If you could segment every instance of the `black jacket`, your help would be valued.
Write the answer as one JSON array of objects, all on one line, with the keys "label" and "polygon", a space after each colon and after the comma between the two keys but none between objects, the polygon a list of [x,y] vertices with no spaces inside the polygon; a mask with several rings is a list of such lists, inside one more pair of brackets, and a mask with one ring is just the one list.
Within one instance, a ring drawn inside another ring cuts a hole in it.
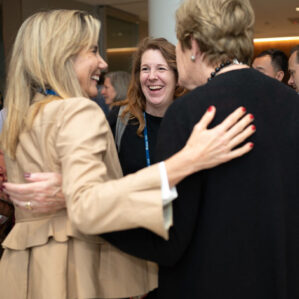
[{"label": "black jacket", "polygon": [[255,145],[254,149],[247,155],[215,168],[197,173],[187,178],[177,186],[179,196],[174,202],[174,225],[170,230],[170,238],[168,242],[147,231],[140,229],[109,234],[104,237],[124,251],[140,257],[158,262],[160,266],[159,275],[159,288],[150,298],[176,299],[189,298],[212,299],[299,299],[299,99],[298,95],[285,85],[252,69],[243,69],[218,75],[213,80],[175,101],[168,110],[162,123],[157,144],[157,160],[163,160],[183,147],[195,124],[210,105],[215,105],[217,110],[215,118],[211,126],[218,124],[237,107],[243,106],[254,115],[257,132],[251,139]]}]

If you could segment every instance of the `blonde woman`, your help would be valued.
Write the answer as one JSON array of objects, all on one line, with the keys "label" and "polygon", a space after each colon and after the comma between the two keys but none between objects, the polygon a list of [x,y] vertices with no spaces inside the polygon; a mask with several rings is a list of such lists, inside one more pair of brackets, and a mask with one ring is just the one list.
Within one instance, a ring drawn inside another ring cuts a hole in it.
[{"label": "blonde woman", "polygon": [[135,174],[123,178],[112,135],[104,115],[96,104],[87,98],[97,95],[97,84],[101,71],[108,66],[97,50],[100,22],[85,12],[71,10],[56,10],[34,14],[24,22],[17,35],[9,68],[6,99],[7,116],[2,133],[2,145],[5,155],[9,182],[24,183],[29,172],[56,172],[62,174],[62,191],[66,201],[66,208],[58,201],[48,200],[44,206],[36,198],[23,201],[14,200],[16,224],[2,245],[5,249],[0,265],[0,297],[7,299],[121,298],[143,294],[157,286],[157,270],[155,265],[123,253],[94,234],[141,226],[153,231],[164,238],[168,237],[168,228],[171,224],[171,215],[164,219],[163,204],[166,210],[173,197],[169,189],[192,172],[211,167],[246,153],[251,149],[250,142],[232,151],[235,146],[252,134],[252,130],[246,126],[252,121],[242,108],[237,109],[222,125],[210,130],[206,129],[215,114],[215,108],[211,106],[197,126],[191,138],[182,151],[158,165],[154,165]]}]

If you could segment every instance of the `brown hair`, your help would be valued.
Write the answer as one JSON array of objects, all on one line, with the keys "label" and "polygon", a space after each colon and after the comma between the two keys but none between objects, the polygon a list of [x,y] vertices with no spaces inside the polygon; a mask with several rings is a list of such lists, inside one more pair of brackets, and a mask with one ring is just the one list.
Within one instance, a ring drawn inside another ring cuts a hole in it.
[{"label": "brown hair", "polygon": [[[143,115],[143,113],[145,110],[146,103],[146,99],[142,91],[140,81],[140,75],[141,59],[144,52],[150,49],[159,50],[166,61],[168,65],[175,74],[176,81],[178,81],[178,74],[176,61],[175,46],[169,42],[164,38],[155,38],[155,39],[147,37],[141,41],[139,45],[137,50],[134,55],[132,69],[131,77],[131,81],[128,90],[128,96],[126,100],[120,103],[123,105],[127,105],[122,114],[122,117],[129,113],[131,119],[135,118],[139,121],[139,126],[137,130],[137,135],[142,136],[142,132],[145,126]],[[174,99],[184,94],[187,91],[182,87],[177,86],[174,95]]]},{"label": "brown hair", "polygon": [[181,44],[183,50],[186,48],[191,48],[191,38],[195,39],[199,47],[201,52],[205,54],[205,58],[212,67],[218,64],[235,58],[243,63],[250,64],[253,54],[253,38],[254,12],[248,0],[185,0],[176,12],[176,29],[177,37]]}]

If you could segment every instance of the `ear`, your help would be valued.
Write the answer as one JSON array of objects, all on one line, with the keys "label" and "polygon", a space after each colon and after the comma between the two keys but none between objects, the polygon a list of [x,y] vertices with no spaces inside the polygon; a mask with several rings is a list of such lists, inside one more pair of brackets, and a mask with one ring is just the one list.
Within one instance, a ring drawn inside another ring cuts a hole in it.
[{"label": "ear", "polygon": [[282,71],[278,71],[275,76],[276,79],[280,81],[282,81],[284,77],[284,72]]}]

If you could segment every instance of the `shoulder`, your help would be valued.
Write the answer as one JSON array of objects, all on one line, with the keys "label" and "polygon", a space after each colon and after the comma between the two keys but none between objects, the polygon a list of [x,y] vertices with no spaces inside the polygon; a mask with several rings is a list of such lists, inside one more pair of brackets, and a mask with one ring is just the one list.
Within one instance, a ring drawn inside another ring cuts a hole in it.
[{"label": "shoulder", "polygon": [[59,130],[62,128],[69,130],[76,130],[79,132],[100,128],[105,129],[105,131],[108,131],[108,126],[107,121],[105,115],[100,107],[96,103],[91,100],[87,98],[81,97],[77,97],[73,98],[69,98],[60,100],[56,100],[51,102],[47,104],[39,115],[39,122],[35,122],[36,124],[47,123],[53,123],[55,127]]},{"label": "shoulder", "polygon": [[[68,115],[72,115],[87,114],[91,117],[101,118],[105,119],[105,115],[100,107],[93,101],[87,98],[83,97],[78,97],[74,98],[71,98],[60,100],[53,101],[47,104],[45,108],[45,112],[52,112],[57,113],[57,118],[61,117],[65,119]],[[94,119],[90,119],[91,121]]]},{"label": "shoulder", "polygon": [[206,85],[195,88],[183,96],[175,100],[174,101],[167,110],[162,122],[162,124],[168,123],[171,125],[176,122],[179,126],[185,127],[190,125],[194,123],[193,116],[196,115],[202,115],[211,104],[208,101],[207,93],[208,95],[208,89]]},{"label": "shoulder", "polygon": [[93,109],[96,111],[101,111],[101,108],[93,101],[87,98],[83,97],[73,97],[75,98],[70,98],[59,100],[53,101],[47,104],[47,107],[50,107],[54,109],[62,109],[66,111],[74,111],[82,109],[89,108]]}]

